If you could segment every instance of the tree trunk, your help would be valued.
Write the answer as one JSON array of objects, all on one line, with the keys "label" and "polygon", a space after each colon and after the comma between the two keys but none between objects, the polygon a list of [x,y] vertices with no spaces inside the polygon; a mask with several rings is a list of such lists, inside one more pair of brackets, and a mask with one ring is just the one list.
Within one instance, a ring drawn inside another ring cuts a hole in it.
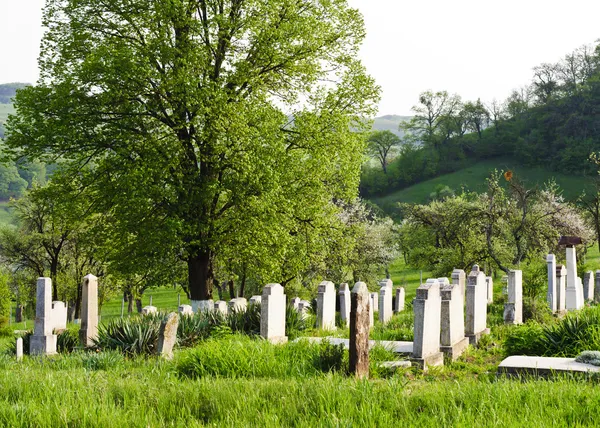
[{"label": "tree trunk", "polygon": [[194,256],[190,256],[187,261],[188,267],[188,275],[190,295],[191,300],[210,300],[212,297],[212,283],[213,275],[211,261],[211,253],[208,251],[203,251]]},{"label": "tree trunk", "polygon": [[131,293],[127,293],[127,298],[128,306],[127,310],[128,314],[131,314],[133,311],[133,298]]},{"label": "tree trunk", "polygon": [[82,298],[82,283],[78,282],[77,288],[77,292],[75,306],[75,318],[77,319],[81,318],[80,317]]},{"label": "tree trunk", "polygon": [[136,305],[136,309],[138,313],[141,313],[142,311],[142,299],[140,298],[136,298],[135,301]]},{"label": "tree trunk", "polygon": [[229,291],[230,299],[236,298],[237,296],[236,292],[235,291],[234,281],[233,279],[229,279],[228,283],[228,287]]},{"label": "tree trunk", "polygon": [[57,276],[58,264],[58,260],[57,258],[53,258],[51,262],[50,269],[50,276],[52,283],[52,300],[54,301],[58,300]]}]

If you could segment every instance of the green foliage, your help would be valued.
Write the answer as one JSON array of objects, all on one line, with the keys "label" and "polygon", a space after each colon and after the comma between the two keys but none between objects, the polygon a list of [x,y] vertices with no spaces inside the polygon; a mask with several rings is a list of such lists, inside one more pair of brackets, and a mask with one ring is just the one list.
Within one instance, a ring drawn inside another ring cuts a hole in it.
[{"label": "green foliage", "polygon": [[345,350],[343,344],[331,344],[327,339],[323,339],[319,345],[319,353],[314,359],[314,365],[319,368],[323,372],[340,371],[343,369],[348,367],[348,354]]},{"label": "green foliage", "polygon": [[396,314],[384,325],[376,321],[374,326],[370,332],[370,339],[375,340],[398,341],[412,341],[414,333],[414,314],[411,307],[407,305],[404,311]]},{"label": "green foliage", "polygon": [[106,324],[101,324],[98,329],[98,335],[94,342],[95,347],[101,350],[117,350],[127,355],[138,355],[142,354],[149,355],[154,354],[157,346],[161,320],[161,315],[149,315],[118,319],[114,319]]},{"label": "green foliage", "polygon": [[227,324],[231,329],[234,332],[244,333],[250,335],[260,335],[261,304],[249,304],[245,310],[229,310],[226,319]]},{"label": "green foliage", "polygon": [[545,354],[546,350],[542,345],[540,341],[540,337],[544,331],[542,325],[531,320],[530,322],[511,328],[506,334],[504,342],[504,348],[507,355],[525,355],[540,356]]},{"label": "green foliage", "polygon": [[190,347],[209,337],[213,328],[216,326],[223,324],[223,317],[220,312],[214,311],[199,311],[192,316],[188,315],[179,317],[179,321],[177,333],[179,347]]},{"label": "green foliage", "polygon": [[76,348],[80,346],[79,335],[80,326],[70,326],[69,328],[61,332],[57,336],[57,351],[60,353],[69,353],[73,352]]},{"label": "green foliage", "polygon": [[0,328],[1,328],[8,324],[11,309],[12,301],[12,292],[9,286],[10,276],[5,270],[0,270]]},{"label": "green foliage", "polygon": [[293,340],[297,338],[299,334],[307,328],[307,324],[303,316],[291,305],[286,305],[286,311],[285,322],[286,334],[289,340]]},{"label": "green foliage", "polygon": [[120,352],[113,350],[107,350],[100,352],[88,352],[81,355],[82,366],[87,370],[94,371],[104,371],[113,370],[123,364],[124,358]]}]

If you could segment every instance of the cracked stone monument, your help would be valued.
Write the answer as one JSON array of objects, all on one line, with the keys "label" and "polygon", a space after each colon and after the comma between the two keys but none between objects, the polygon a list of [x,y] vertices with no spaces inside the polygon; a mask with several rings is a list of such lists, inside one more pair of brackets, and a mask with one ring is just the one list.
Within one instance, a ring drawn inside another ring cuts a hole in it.
[{"label": "cracked stone monument", "polygon": [[318,285],[317,304],[317,328],[325,330],[335,330],[336,328],[335,324],[336,296],[334,284],[330,281],[323,281]]},{"label": "cracked stone monument", "polygon": [[476,345],[482,335],[489,334],[490,330],[486,327],[487,319],[487,288],[485,280],[485,274],[481,272],[478,265],[474,265],[467,278],[466,293],[466,317],[465,334],[469,339],[469,344]]},{"label": "cracked stone monument", "polygon": [[523,324],[522,306],[523,302],[522,287],[522,270],[510,270],[508,274],[508,291],[507,302],[504,308],[504,324]]},{"label": "cracked stone monument", "polygon": [[368,288],[364,282],[357,282],[354,287],[351,294],[350,330],[349,349],[349,371],[359,378],[366,378],[369,374],[369,352],[370,308],[371,298]]},{"label": "cracked stone monument", "polygon": [[351,296],[351,292],[348,283],[341,283],[339,289],[338,296],[339,300],[340,314],[342,323],[348,328],[350,324]]},{"label": "cracked stone monument", "polygon": [[284,293],[284,289],[279,283],[273,283],[264,286],[261,302],[261,312],[260,335],[272,343],[286,343],[288,339],[285,333],[286,305],[286,296]]},{"label": "cracked stone monument", "polygon": [[414,320],[414,331],[413,352],[411,356],[411,361],[420,366],[425,370],[428,366],[436,366],[443,365],[443,354],[440,350],[441,320],[441,304],[440,285],[438,280],[428,280],[428,282],[420,286],[417,290],[416,298],[413,300]]},{"label": "cracked stone monument", "polygon": [[557,312],[560,314],[564,314],[566,311],[566,278],[567,270],[564,265],[558,265],[556,268],[556,275],[557,297]]},{"label": "cracked stone monument", "polygon": [[546,259],[548,276],[548,282],[547,301],[550,309],[552,313],[556,313],[558,309],[558,298],[557,300],[558,295],[556,273],[556,258],[554,254],[548,254]]},{"label": "cracked stone monument", "polygon": [[397,313],[404,311],[405,307],[405,291],[403,287],[399,287],[397,288],[396,289],[396,295],[394,312]]},{"label": "cracked stone monument", "polygon": [[98,278],[90,273],[83,278],[82,285],[81,316],[81,328],[79,332],[79,337],[81,345],[85,347],[93,346],[93,339],[97,338],[98,326]]},{"label": "cracked stone monument", "polygon": [[52,284],[50,278],[43,278],[41,277],[37,279],[36,292],[36,316],[34,326],[34,332],[30,339],[30,355],[49,355],[56,354],[57,344],[57,336],[53,333],[54,325],[53,327],[52,300]]},{"label": "cracked stone monument", "polygon": [[163,358],[169,360],[173,358],[173,348],[176,342],[177,336],[177,332],[179,321],[178,313],[172,312],[168,314],[166,318],[161,321],[157,349],[157,354]]},{"label": "cracked stone monument", "polygon": [[380,289],[379,294],[379,321],[385,324],[392,318],[393,314],[393,284],[391,279],[386,279],[379,282]]},{"label": "cracked stone monument", "polygon": [[593,301],[594,297],[594,272],[589,271],[584,273],[583,284],[583,297],[584,301]]},{"label": "cracked stone monument", "polygon": [[458,284],[450,284],[446,283],[441,286],[441,321],[440,350],[452,361],[456,360],[464,351],[469,346],[469,340],[465,335],[464,310],[464,298],[461,286]]}]

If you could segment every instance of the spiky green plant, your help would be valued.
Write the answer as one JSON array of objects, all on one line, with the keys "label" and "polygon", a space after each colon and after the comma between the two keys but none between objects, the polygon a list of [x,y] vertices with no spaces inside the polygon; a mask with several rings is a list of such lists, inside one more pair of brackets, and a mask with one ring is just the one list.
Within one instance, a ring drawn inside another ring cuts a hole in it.
[{"label": "spiky green plant", "polygon": [[250,335],[256,335],[260,334],[261,304],[251,304],[244,310],[230,310],[226,318],[227,323],[233,332],[238,332]]},{"label": "spiky green plant", "polygon": [[108,349],[113,350],[117,350],[127,355],[131,355],[144,354],[148,355],[153,354],[156,348],[158,339],[162,314],[157,315],[137,316],[135,317],[111,320],[108,324],[100,325],[98,331],[98,336],[94,341],[94,345],[99,349],[103,350]]}]

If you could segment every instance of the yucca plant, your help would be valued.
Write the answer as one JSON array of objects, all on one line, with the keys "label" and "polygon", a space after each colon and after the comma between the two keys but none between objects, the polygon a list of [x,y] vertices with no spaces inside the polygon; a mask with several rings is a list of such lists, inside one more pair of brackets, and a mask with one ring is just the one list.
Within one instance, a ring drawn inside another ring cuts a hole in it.
[{"label": "yucca plant", "polygon": [[226,320],[225,316],[220,311],[205,311],[203,312],[199,312],[191,316],[181,316],[179,320],[178,331],[177,333],[179,346],[184,347],[190,347],[209,337],[212,331],[217,327],[225,324]]},{"label": "yucca plant", "polygon": [[79,326],[73,326],[61,332],[57,336],[57,351],[60,353],[71,353],[75,348],[79,346]]},{"label": "yucca plant", "polygon": [[286,306],[286,307],[286,334],[290,340],[294,339],[300,334],[298,333],[306,329],[307,325],[303,316],[291,305]]},{"label": "yucca plant", "polygon": [[94,341],[95,347],[102,350],[108,349],[113,350],[118,350],[127,355],[131,355],[144,354],[149,355],[154,353],[157,345],[161,321],[164,315],[158,314],[156,315],[150,315],[112,320],[108,324],[99,326],[98,332],[98,336]]},{"label": "yucca plant", "polygon": [[238,332],[245,333],[249,335],[256,335],[260,334],[261,304],[250,304],[245,310],[230,310],[226,318],[227,323],[233,332]]}]

